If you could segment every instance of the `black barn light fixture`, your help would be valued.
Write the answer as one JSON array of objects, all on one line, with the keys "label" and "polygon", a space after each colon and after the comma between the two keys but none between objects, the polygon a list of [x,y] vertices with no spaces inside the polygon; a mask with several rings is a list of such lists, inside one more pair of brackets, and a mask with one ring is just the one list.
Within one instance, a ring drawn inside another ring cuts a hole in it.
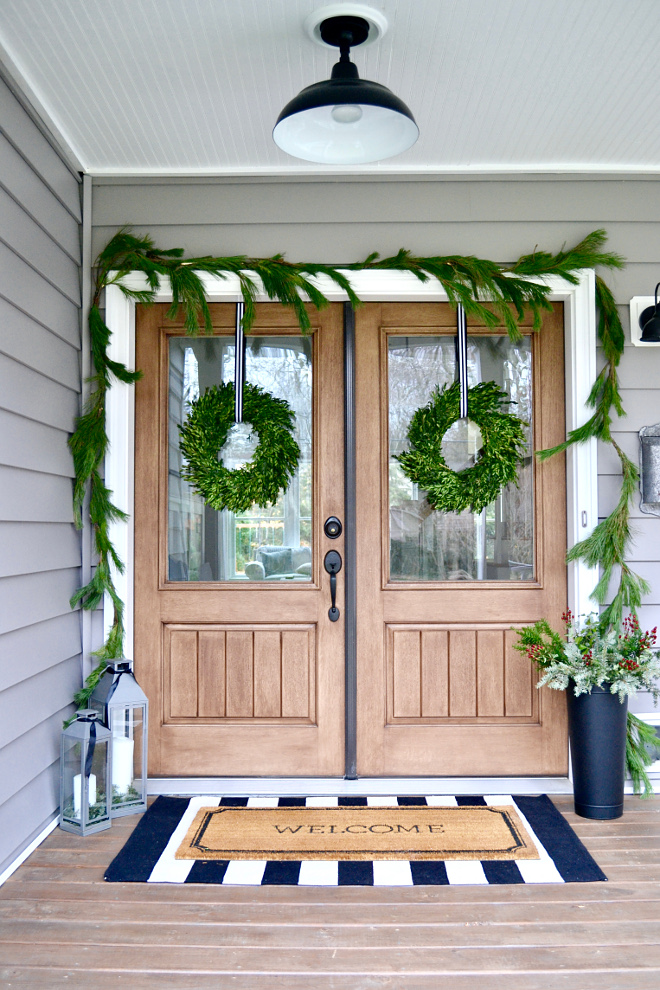
[{"label": "black barn light fixture", "polygon": [[[314,37],[324,45],[340,48],[340,60],[334,65],[330,79],[306,87],[283,108],[273,129],[273,139],[280,148],[292,156],[308,161],[334,165],[357,165],[386,159],[409,149],[419,137],[419,130],[409,107],[385,86],[373,81],[360,79],[357,68],[350,60],[350,49],[373,40],[374,21],[350,12],[370,13],[370,9],[349,4],[341,7],[345,12],[317,21]],[[382,13],[373,11],[378,17],[376,36],[384,34]],[[337,4],[327,10],[337,10]]]},{"label": "black barn light fixture", "polygon": [[645,343],[660,343],[660,313],[658,299],[658,291],[660,288],[660,282],[655,286],[655,305],[647,308],[642,312],[639,318],[639,324],[642,331],[640,342]]}]

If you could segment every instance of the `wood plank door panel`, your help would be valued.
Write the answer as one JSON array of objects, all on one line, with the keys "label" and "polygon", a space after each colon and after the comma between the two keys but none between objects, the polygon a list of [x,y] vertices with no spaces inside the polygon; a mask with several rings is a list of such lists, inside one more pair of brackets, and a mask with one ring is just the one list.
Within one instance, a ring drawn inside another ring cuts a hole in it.
[{"label": "wood plank door panel", "polygon": [[[149,773],[154,776],[335,775],[344,772],[343,738],[344,622],[329,622],[329,579],[321,560],[330,547],[343,553],[343,539],[329,542],[323,533],[323,520],[331,515],[343,516],[343,311],[337,304],[321,314],[312,311],[312,434],[310,531],[311,565],[301,578],[289,560],[287,579],[271,579],[263,569],[261,579],[247,580],[247,574],[216,573],[189,554],[174,553],[168,490],[173,475],[169,349],[173,340],[186,356],[183,327],[166,319],[164,306],[138,307],[136,330],[136,361],[144,376],[136,388],[135,611],[135,672],[150,700]],[[279,304],[261,304],[251,334],[255,343],[300,337],[295,317]],[[233,342],[235,306],[213,304],[214,337]],[[262,550],[277,554],[289,523],[278,519],[249,552],[259,560],[259,544],[277,543]],[[235,522],[203,508],[205,540],[217,548],[220,528]],[[342,579],[338,583],[338,604],[343,615]],[[197,355],[203,356],[205,343],[196,337]],[[225,367],[212,373],[231,379]],[[236,547],[240,536],[241,520],[236,523]]]},{"label": "wood plank door panel", "polygon": [[[422,493],[390,503],[390,433],[397,414],[396,405],[410,400],[389,376],[390,338],[410,347],[412,388],[421,374],[433,377],[426,364],[438,361],[437,384],[453,379],[452,353],[456,314],[448,305],[372,303],[356,313],[357,420],[358,772],[362,775],[463,775],[467,776],[561,774],[568,772],[564,694],[535,688],[537,678],[528,660],[512,649],[516,636],[511,629],[544,617],[557,626],[566,604],[564,458],[559,455],[540,465],[528,457],[528,498],[533,507],[534,558],[519,559],[530,552],[531,530],[524,548],[517,544],[507,522],[495,521],[486,509],[480,522],[465,513],[453,521],[455,542],[472,526],[485,549],[469,574],[459,559],[462,548],[447,540],[442,548],[420,546],[429,529]],[[563,307],[556,305],[537,335],[527,328],[527,373],[532,385],[533,449],[552,446],[564,438]],[[476,353],[487,367],[487,348],[503,348],[487,328],[468,327]],[[436,355],[415,358],[414,346],[426,346],[439,340]],[[420,575],[406,572],[406,553],[416,553]]]}]

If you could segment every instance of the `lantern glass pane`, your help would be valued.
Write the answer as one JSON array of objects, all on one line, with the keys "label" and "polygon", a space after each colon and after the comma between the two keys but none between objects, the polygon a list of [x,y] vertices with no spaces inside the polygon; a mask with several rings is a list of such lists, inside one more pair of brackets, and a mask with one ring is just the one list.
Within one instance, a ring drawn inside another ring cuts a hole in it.
[{"label": "lantern glass pane", "polygon": [[110,727],[112,734],[112,807],[140,804],[143,800],[144,706],[118,708],[109,710]]},{"label": "lantern glass pane", "polygon": [[[63,802],[62,815],[64,820],[83,827],[98,823],[109,818],[106,800],[107,789],[106,772],[107,740],[95,741],[91,762],[91,772],[85,777],[85,763],[88,751],[87,745],[79,739],[66,739],[64,743],[62,772],[63,784]],[[85,792],[84,780],[88,780]]]},{"label": "lantern glass pane", "polygon": [[[63,744],[61,774],[62,778],[62,815],[65,820],[79,824],[81,816],[81,789],[80,785],[81,763],[81,744],[79,740],[65,738]],[[74,791],[74,780],[76,785]]]},{"label": "lantern glass pane", "polygon": [[91,763],[91,772],[89,776],[88,795],[88,812],[85,824],[94,824],[109,817],[109,811],[107,797],[107,739],[95,741]]}]

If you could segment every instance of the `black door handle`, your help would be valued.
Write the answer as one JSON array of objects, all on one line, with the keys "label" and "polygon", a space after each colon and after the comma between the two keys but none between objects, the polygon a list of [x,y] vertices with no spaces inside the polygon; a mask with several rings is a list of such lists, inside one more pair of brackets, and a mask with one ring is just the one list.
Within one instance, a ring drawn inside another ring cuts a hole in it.
[{"label": "black door handle", "polygon": [[340,611],[336,606],[336,594],[337,580],[336,575],[341,570],[342,564],[342,559],[339,553],[335,550],[331,550],[325,555],[324,562],[325,569],[330,575],[331,606],[328,612],[329,619],[334,622],[338,620],[340,615]]}]

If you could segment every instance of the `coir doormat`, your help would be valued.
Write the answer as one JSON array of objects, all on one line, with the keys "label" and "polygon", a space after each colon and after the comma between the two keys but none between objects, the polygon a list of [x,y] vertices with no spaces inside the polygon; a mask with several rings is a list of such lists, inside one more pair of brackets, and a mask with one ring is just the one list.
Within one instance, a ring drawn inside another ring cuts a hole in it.
[{"label": "coir doormat", "polygon": [[[109,882],[146,882],[313,885],[384,885],[538,883],[588,882],[607,879],[548,796],[488,795],[484,796],[248,798],[209,796],[191,798],[159,797],[148,810],[104,876]],[[251,825],[250,810],[266,810],[259,826]]]},{"label": "coir doormat", "polygon": [[387,806],[311,807],[279,806],[270,808],[214,806],[200,809],[175,855],[176,859],[213,860],[344,860],[355,861],[408,859],[413,860],[463,859],[478,860],[539,859],[539,853],[512,806],[465,805],[461,806],[398,805]]}]

